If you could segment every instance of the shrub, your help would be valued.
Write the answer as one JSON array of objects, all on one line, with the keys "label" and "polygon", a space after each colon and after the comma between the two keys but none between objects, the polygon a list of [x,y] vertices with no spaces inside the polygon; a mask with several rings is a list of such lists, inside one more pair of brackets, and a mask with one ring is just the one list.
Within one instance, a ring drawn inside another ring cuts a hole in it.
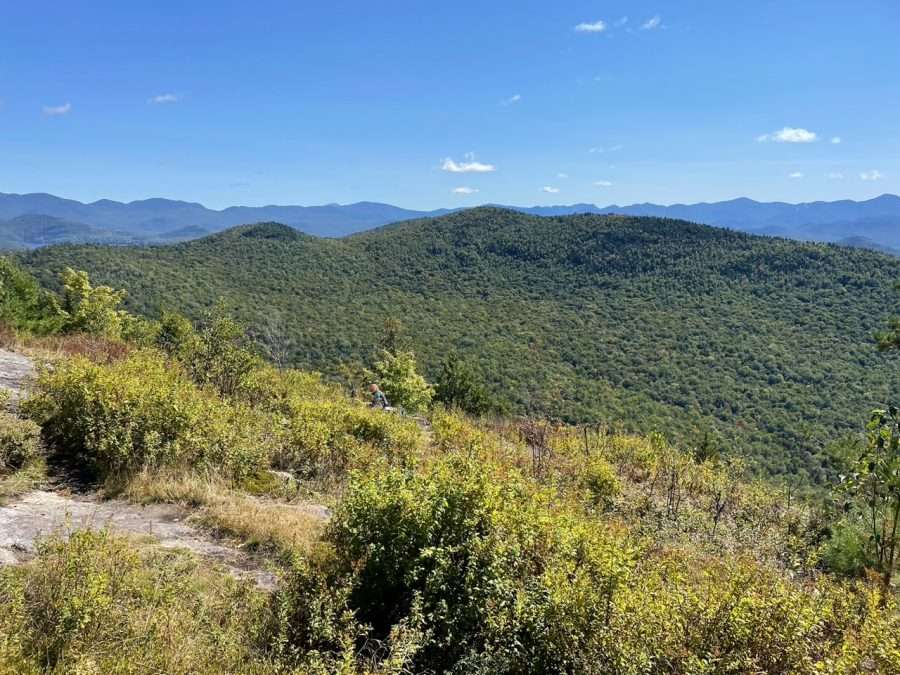
[{"label": "shrub", "polygon": [[238,394],[251,374],[262,366],[262,360],[252,348],[243,327],[226,314],[220,307],[209,314],[196,332],[187,330],[183,323],[173,317],[163,326],[164,330],[157,339],[171,349],[174,343],[173,353],[181,362],[194,381],[201,385],[210,385],[223,395],[232,396]]},{"label": "shrub", "polygon": [[21,569],[0,569],[0,672],[31,673],[195,673],[199,674],[276,672],[275,667],[268,667],[256,650],[266,610],[263,595],[222,575],[201,571],[189,557],[171,551],[135,549],[128,541],[103,532],[76,531],[66,540],[54,536],[42,544],[35,561]]},{"label": "shrub", "polygon": [[451,407],[457,407],[466,412],[473,415],[483,415],[495,409],[497,405],[491,398],[481,379],[470,365],[461,360],[456,354],[452,354],[445,359],[437,381],[435,399]]},{"label": "shrub", "polygon": [[375,363],[373,376],[385,393],[391,405],[400,407],[409,413],[419,413],[425,411],[430,404],[435,391],[417,371],[415,355],[410,351],[394,351],[382,350],[380,357]]},{"label": "shrub", "polygon": [[107,286],[91,286],[87,272],[66,268],[60,276],[63,287],[63,308],[65,315],[64,330],[68,332],[83,332],[100,335],[110,338],[122,337],[123,330],[131,318],[120,306],[125,298],[125,291],[115,290]]},{"label": "shrub", "polygon": [[851,577],[861,577],[867,567],[873,567],[875,563],[870,554],[868,541],[860,526],[852,521],[844,520],[835,525],[830,537],[824,545],[821,554],[821,562],[825,569],[838,574]]},{"label": "shrub", "polygon": [[550,518],[550,494],[531,491],[526,483],[511,477],[500,481],[481,463],[454,458],[440,461],[422,476],[395,470],[357,479],[340,508],[327,536],[337,551],[338,569],[353,578],[350,605],[359,621],[372,627],[375,639],[387,637],[392,626],[408,618],[416,607],[423,618],[422,631],[429,637],[415,656],[415,668],[442,672],[566,672],[604,617],[614,589],[628,572],[630,552],[609,542],[603,528],[583,526],[560,512]]},{"label": "shrub", "polygon": [[584,468],[582,476],[582,485],[589,493],[592,501],[595,505],[605,510],[611,508],[616,498],[621,492],[621,485],[614,468],[608,461],[601,457],[593,457]]},{"label": "shrub", "polygon": [[342,476],[355,459],[364,460],[371,453],[403,466],[410,461],[421,440],[421,431],[414,420],[372,409],[346,397],[340,387],[324,382],[319,374],[293,370],[281,370],[265,367],[255,371],[247,377],[240,393],[242,398],[273,415],[280,422],[281,438],[278,452],[273,458],[274,463],[282,468],[291,469],[309,478]]},{"label": "shrub", "polygon": [[177,366],[153,351],[139,351],[120,361],[105,366],[80,358],[64,361],[40,372],[34,396],[23,403],[23,410],[43,427],[45,437],[53,449],[61,454],[82,460],[99,476],[117,472],[130,472],[142,467],[172,465],[204,465],[223,469],[235,477],[245,476],[257,470],[265,463],[271,442],[271,430],[265,417],[243,404],[226,402],[194,385]]},{"label": "shrub", "polygon": [[40,427],[32,421],[19,418],[9,413],[0,412],[0,474],[20,469],[31,460],[38,456],[40,449]]}]

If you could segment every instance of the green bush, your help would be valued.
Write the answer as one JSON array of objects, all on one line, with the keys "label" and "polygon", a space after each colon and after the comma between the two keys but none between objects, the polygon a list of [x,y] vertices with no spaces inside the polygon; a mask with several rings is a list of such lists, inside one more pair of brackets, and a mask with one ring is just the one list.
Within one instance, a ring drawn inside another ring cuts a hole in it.
[{"label": "green bush", "polygon": [[821,554],[821,562],[825,569],[838,574],[851,577],[860,577],[864,574],[866,567],[875,567],[875,562],[872,557],[868,540],[861,527],[856,523],[845,520],[836,524],[829,538],[824,545]]},{"label": "green bush", "polygon": [[43,427],[44,435],[52,449],[61,454],[82,460],[98,475],[167,465],[194,466],[204,465],[222,469],[236,477],[247,476],[267,463],[271,440],[271,429],[265,417],[244,404],[224,401],[211,392],[200,389],[186,377],[178,366],[154,351],[141,351],[108,365],[96,364],[81,358],[60,362],[40,373],[33,397],[23,403],[23,411]]},{"label": "green bush", "polygon": [[194,381],[202,385],[210,385],[223,395],[233,396],[239,393],[252,373],[263,365],[262,360],[252,347],[242,326],[235,321],[218,307],[206,317],[197,331],[184,331],[184,325],[178,326],[177,319],[170,320],[167,331],[161,334],[160,339],[177,341],[173,353],[181,362]]},{"label": "green bush", "polygon": [[394,352],[384,349],[374,364],[374,372],[372,377],[379,385],[386,395],[391,405],[401,408],[410,413],[420,413],[425,411],[429,406],[434,395],[434,390],[417,371],[415,354],[410,351],[398,351]]},{"label": "green bush", "polygon": [[91,286],[87,272],[77,271],[67,267],[60,276],[63,287],[63,308],[65,316],[64,331],[69,332],[82,332],[99,335],[110,338],[119,338],[132,317],[120,307],[126,296],[125,291],[115,290],[108,286]]},{"label": "green bush", "polygon": [[395,470],[356,480],[328,532],[342,571],[353,578],[349,603],[359,621],[370,626],[376,639],[386,638],[392,627],[409,618],[414,610],[421,612],[423,633],[429,637],[415,656],[416,669],[438,672],[568,672],[604,619],[602,608],[609,606],[614,589],[628,572],[630,552],[607,541],[603,528],[581,526],[562,513],[551,523],[546,516],[550,497],[511,477],[500,482],[480,463],[452,458],[439,462],[422,476]]},{"label": "green bush", "polygon": [[595,505],[605,510],[611,508],[616,498],[621,492],[621,485],[614,468],[608,461],[601,457],[594,457],[587,464],[582,475],[582,485],[589,493],[592,501]]},{"label": "green bush", "polygon": [[189,556],[165,550],[139,551],[126,540],[103,532],[76,531],[66,540],[54,537],[42,543],[36,560],[23,568],[0,568],[0,673],[32,674],[45,673],[215,674],[222,673],[276,673],[281,671],[261,657],[257,647],[266,617],[265,596],[222,575],[201,571]]},{"label": "green bush", "polygon": [[451,354],[443,362],[436,386],[435,400],[473,415],[483,415],[496,409],[497,405],[488,392],[482,379],[468,363],[464,361],[456,354]]},{"label": "green bush", "polygon": [[0,475],[6,472],[18,470],[31,460],[37,457],[40,451],[40,427],[32,421],[19,418],[9,413],[0,411]]}]

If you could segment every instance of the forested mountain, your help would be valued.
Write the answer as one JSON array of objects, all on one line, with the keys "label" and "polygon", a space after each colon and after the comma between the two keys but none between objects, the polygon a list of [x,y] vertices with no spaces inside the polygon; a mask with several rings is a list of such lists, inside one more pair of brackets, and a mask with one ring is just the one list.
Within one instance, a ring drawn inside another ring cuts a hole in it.
[{"label": "forested mountain", "polygon": [[40,214],[25,214],[0,222],[0,250],[29,249],[63,243],[149,244],[156,243],[169,243],[202,237],[210,232],[199,227],[187,227],[165,232],[155,235],[139,236]]},{"label": "forested mountain", "polygon": [[[154,243],[179,241],[251,222],[280,222],[306,233],[326,237],[339,237],[407,219],[445,215],[452,210],[417,211],[375,202],[313,206],[236,206],[217,211],[196,203],[163,199],[150,199],[124,203],[104,199],[88,204],[44,194],[0,194],[0,221],[26,216],[61,220],[79,224],[54,238],[23,239],[16,228],[7,223],[0,222],[0,248],[31,248],[55,243],[88,241],[106,243],[139,242]],[[744,198],[712,203],[660,205],[650,203],[601,206],[585,203],[555,206],[505,207],[533,215],[552,216],[588,213],[676,218],[753,233],[813,241],[836,242],[891,252],[900,248],[900,196],[883,195],[867,201],[847,200],[793,204],[780,202],[764,203]]]},{"label": "forested mountain", "polygon": [[278,343],[294,363],[335,372],[337,362],[360,363],[368,358],[388,318],[400,319],[428,374],[433,377],[446,355],[454,350],[473,361],[512,411],[656,430],[682,443],[715,442],[749,455],[774,474],[802,473],[821,480],[826,445],[843,434],[859,431],[861,418],[900,389],[900,368],[875,349],[872,337],[896,304],[894,284],[900,277],[900,260],[870,251],[760,237],[668,219],[586,215],[542,218],[487,206],[436,218],[405,222],[340,240],[318,239],[277,224],[246,225],[196,241],[165,247],[60,246],[24,254],[20,260],[50,286],[66,265],[85,270],[97,281],[128,289],[130,308],[153,315],[167,307],[198,317],[220,299],[267,341]]}]

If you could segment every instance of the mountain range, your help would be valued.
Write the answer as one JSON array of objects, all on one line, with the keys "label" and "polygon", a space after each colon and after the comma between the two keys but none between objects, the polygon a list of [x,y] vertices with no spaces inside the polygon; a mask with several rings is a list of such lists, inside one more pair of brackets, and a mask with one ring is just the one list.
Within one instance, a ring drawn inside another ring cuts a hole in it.
[{"label": "mountain range", "polygon": [[[399,221],[445,215],[455,209],[419,211],[376,202],[311,206],[275,205],[257,207],[235,206],[216,211],[197,203],[155,198],[124,203],[105,199],[86,203],[41,193],[19,195],[0,193],[0,249],[25,249],[66,242],[135,243],[169,243],[195,238],[242,224],[258,222],[280,222],[308,234],[323,237],[340,237]],[[675,218],[752,233],[803,240],[838,243],[900,254],[900,196],[887,194],[865,201],[842,200],[803,203],[761,202],[746,198],[710,203],[660,205],[651,203],[599,206],[587,203],[507,208],[533,215],[552,216],[587,213]]]}]

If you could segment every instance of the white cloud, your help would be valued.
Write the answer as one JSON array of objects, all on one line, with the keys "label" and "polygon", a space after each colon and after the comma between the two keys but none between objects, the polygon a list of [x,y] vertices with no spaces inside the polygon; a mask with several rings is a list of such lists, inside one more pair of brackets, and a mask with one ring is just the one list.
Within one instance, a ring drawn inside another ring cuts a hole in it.
[{"label": "white cloud", "polygon": [[458,163],[449,157],[442,160],[441,169],[453,173],[484,173],[496,171],[495,165],[483,163],[474,160],[471,155],[467,155],[468,161]]},{"label": "white cloud", "polygon": [[868,181],[875,181],[879,180],[885,176],[879,170],[871,170],[869,171],[864,171],[859,174],[861,180]]},{"label": "white cloud", "polygon": [[557,174],[557,177],[561,179],[565,179],[569,178],[569,175],[565,173],[561,172]]},{"label": "white cloud", "polygon": [[598,20],[594,22],[585,22],[577,24],[574,28],[575,31],[580,32],[600,33],[606,30],[607,26],[605,22],[601,20]]},{"label": "white cloud", "polygon": [[788,174],[788,177],[794,179],[799,179],[804,177],[804,173],[797,171]]},{"label": "white cloud", "polygon": [[839,144],[843,141],[842,140],[840,136],[835,136],[830,139],[831,144]]},{"label": "white cloud", "polygon": [[471,187],[461,186],[462,187],[457,187],[452,190],[453,194],[466,195],[471,195],[479,192],[479,190]]},{"label": "white cloud", "polygon": [[550,186],[545,186],[542,188],[543,192],[548,193],[555,194],[560,192],[559,188],[554,187]]},{"label": "white cloud", "polygon": [[817,134],[813,132],[803,128],[784,127],[783,129],[767,134],[762,134],[756,138],[757,142],[766,142],[770,141],[782,143],[809,143],[817,141]]},{"label": "white cloud", "polygon": [[180,96],[176,94],[172,93],[166,93],[154,96],[149,100],[150,103],[159,104],[173,103],[180,100]]},{"label": "white cloud", "polygon": [[837,171],[833,171],[826,174],[826,177],[832,180],[840,180],[844,178],[844,173]]},{"label": "white cloud", "polygon": [[500,102],[502,106],[508,106],[520,102],[522,98],[520,94],[516,94]]},{"label": "white cloud", "polygon": [[57,106],[43,106],[43,114],[46,116],[59,116],[64,115],[68,113],[72,110],[72,104],[68,102],[64,104]]},{"label": "white cloud", "polygon": [[598,187],[610,187],[614,184],[610,181],[606,180],[598,180],[593,182],[593,184]]},{"label": "white cloud", "polygon": [[662,21],[660,15],[655,15],[641,25],[641,30],[652,30],[657,28],[661,26]]},{"label": "white cloud", "polygon": [[590,148],[587,152],[594,154],[599,154],[612,152],[620,150],[624,147],[622,146],[624,145],[619,144],[612,146],[599,146]]}]

